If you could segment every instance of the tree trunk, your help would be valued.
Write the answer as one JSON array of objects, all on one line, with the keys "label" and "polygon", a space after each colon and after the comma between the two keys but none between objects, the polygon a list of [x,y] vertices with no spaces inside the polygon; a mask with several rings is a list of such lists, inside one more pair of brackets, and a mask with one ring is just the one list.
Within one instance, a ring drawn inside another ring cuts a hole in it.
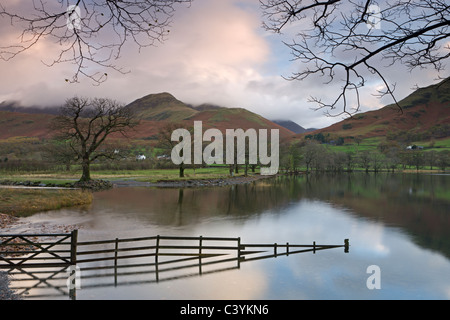
[{"label": "tree trunk", "polygon": [[182,163],[179,167],[179,177],[182,178],[184,177],[184,167]]},{"label": "tree trunk", "polygon": [[89,159],[83,159],[82,166],[82,176],[80,180],[81,181],[89,181],[91,180],[90,171],[90,163]]}]

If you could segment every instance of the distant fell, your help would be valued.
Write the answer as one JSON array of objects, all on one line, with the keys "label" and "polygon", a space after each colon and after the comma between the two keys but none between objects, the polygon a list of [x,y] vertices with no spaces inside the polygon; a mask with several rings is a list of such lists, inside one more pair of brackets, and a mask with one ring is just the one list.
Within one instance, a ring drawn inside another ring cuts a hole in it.
[{"label": "distant fell", "polygon": [[442,138],[450,136],[450,77],[439,83],[418,89],[403,99],[399,101],[399,107],[395,104],[391,104],[377,110],[359,113],[351,117],[325,128],[314,131],[312,134],[327,133],[342,137],[357,137],[364,138],[385,136],[402,139],[401,135],[409,135],[413,140],[422,138],[426,139],[431,137],[436,138]]},{"label": "distant fell", "polygon": [[4,101],[0,103],[0,111],[4,111],[20,113],[31,114],[50,114],[55,115],[59,113],[58,107],[52,106],[54,107],[50,107],[28,106],[24,106],[18,101]]},{"label": "distant fell", "polygon": [[128,108],[132,110],[139,119],[144,120],[159,121],[163,120],[170,121],[178,121],[183,120],[197,113],[198,111],[177,99],[169,93],[165,92],[164,93],[150,94],[134,101],[126,106]]},{"label": "distant fell", "polygon": [[[154,136],[162,125],[168,122],[175,122],[187,126],[192,125],[194,121],[202,121],[205,129],[210,128],[216,128],[224,132],[227,129],[236,129],[240,128],[246,130],[251,128],[256,129],[279,129],[281,138],[293,136],[295,133],[286,128],[275,123],[257,114],[243,108],[232,108],[222,107],[215,104],[207,103],[195,106],[182,102],[169,93],[165,92],[164,93],[150,94],[134,101],[125,107],[132,110],[138,118],[144,121],[137,132],[140,136],[139,131],[148,136]],[[146,123],[148,121],[152,123]]]},{"label": "distant fell", "polygon": [[305,128],[290,120],[271,120],[275,123],[286,128],[291,131],[297,134],[299,134],[316,130],[317,129],[311,128],[305,129]]}]

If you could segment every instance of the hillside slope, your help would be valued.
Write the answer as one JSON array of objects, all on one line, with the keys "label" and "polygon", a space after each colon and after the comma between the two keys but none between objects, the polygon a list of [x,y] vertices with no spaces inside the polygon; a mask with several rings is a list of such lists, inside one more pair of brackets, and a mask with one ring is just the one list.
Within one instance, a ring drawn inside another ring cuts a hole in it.
[{"label": "hillside slope", "polygon": [[32,114],[4,111],[0,111],[0,139],[7,139],[13,137],[33,137],[41,139],[50,137],[51,133],[49,129],[51,121],[55,116],[48,114]]},{"label": "hillside slope", "polygon": [[449,136],[450,120],[450,80],[441,82],[441,83],[418,89],[408,96],[399,102],[401,109],[396,105],[389,105],[377,110],[357,114],[352,117],[334,124],[326,128],[320,129],[309,134],[328,133],[343,137],[355,137],[366,138],[384,136],[397,136],[403,134],[432,136],[436,138],[441,138]]}]

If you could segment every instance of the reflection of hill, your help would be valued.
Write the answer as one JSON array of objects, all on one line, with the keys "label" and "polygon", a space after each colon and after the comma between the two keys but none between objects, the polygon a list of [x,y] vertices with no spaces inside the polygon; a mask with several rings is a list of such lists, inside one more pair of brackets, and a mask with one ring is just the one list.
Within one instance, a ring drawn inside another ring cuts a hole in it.
[{"label": "reflection of hill", "polygon": [[323,175],[313,176],[308,179],[308,187],[304,196],[317,198],[350,208],[356,215],[369,218],[376,221],[380,221],[387,225],[401,228],[405,232],[411,235],[414,241],[421,246],[443,253],[446,257],[450,257],[450,238],[448,234],[450,227],[450,217],[447,212],[450,204],[448,189],[449,177],[436,175],[394,174],[361,175],[345,175],[337,176]]}]

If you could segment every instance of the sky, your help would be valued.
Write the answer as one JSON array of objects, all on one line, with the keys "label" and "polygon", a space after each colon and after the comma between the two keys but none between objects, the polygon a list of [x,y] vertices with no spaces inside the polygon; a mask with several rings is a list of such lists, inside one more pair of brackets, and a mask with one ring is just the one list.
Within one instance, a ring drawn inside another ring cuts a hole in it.
[{"label": "sky", "polygon": [[[59,48],[53,39],[42,39],[38,45],[9,61],[0,60],[0,101],[20,101],[22,105],[47,106],[62,105],[66,99],[76,96],[111,98],[127,104],[148,94],[168,92],[183,102],[195,105],[210,103],[226,107],[239,107],[247,109],[271,120],[291,120],[306,128],[322,128],[342,120],[344,117],[326,117],[323,110],[313,111],[315,105],[307,101],[310,96],[318,96],[326,100],[334,97],[339,87],[324,84],[324,80],[313,78],[297,82],[284,79],[301,68],[298,61],[292,61],[289,49],[283,42],[291,40],[296,31],[296,25],[287,26],[284,35],[271,33],[262,28],[263,18],[258,0],[194,0],[190,6],[182,5],[177,7],[167,40],[155,47],[149,47],[139,50],[132,42],[124,48],[120,58],[113,63],[129,72],[124,74],[111,70],[105,70],[108,74],[108,80],[97,87],[88,78],[80,78],[80,83],[72,84],[65,81],[73,75],[76,66],[66,63],[49,67],[42,63],[51,61]],[[397,84],[396,96],[401,99],[410,93],[415,85],[423,86],[435,83],[436,73],[429,70],[419,70],[406,75],[399,65],[386,69],[389,79]],[[374,110],[393,102],[389,100],[381,100],[373,95],[380,85],[379,81],[369,82],[362,93],[362,111]],[[20,31],[3,19],[0,23],[0,41],[2,45],[16,39]],[[10,0],[11,5],[30,0]]]}]

